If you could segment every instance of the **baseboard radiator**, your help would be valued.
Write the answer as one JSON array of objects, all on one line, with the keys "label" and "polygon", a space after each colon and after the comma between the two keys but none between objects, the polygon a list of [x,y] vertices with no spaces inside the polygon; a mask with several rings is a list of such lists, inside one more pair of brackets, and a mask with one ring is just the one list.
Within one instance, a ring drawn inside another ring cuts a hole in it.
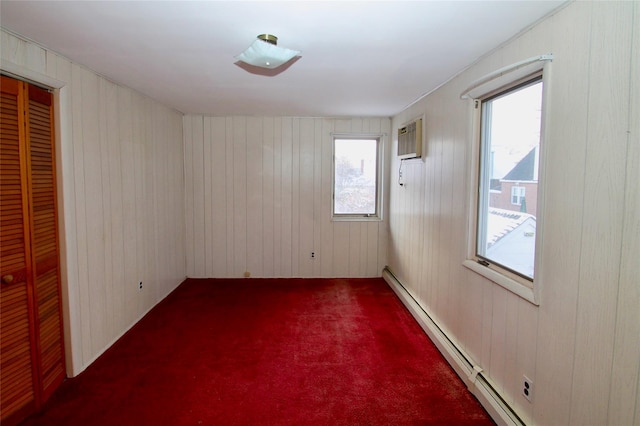
[{"label": "baseboard radiator", "polygon": [[451,366],[466,384],[468,388],[479,401],[498,425],[525,426],[524,422],[488,380],[485,376],[482,369],[452,340],[448,336],[432,317],[417,301],[410,292],[393,274],[386,266],[382,273],[383,278],[390,286],[427,334]]}]

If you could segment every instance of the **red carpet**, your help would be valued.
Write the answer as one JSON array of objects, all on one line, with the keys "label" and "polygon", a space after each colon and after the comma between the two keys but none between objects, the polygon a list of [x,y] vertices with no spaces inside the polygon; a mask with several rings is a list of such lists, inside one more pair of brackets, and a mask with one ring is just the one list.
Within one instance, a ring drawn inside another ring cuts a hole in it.
[{"label": "red carpet", "polygon": [[66,380],[41,413],[27,420],[28,425],[397,425],[403,424],[490,425],[494,423],[456,375],[385,282],[379,279],[313,279],[187,280],[77,378]]}]

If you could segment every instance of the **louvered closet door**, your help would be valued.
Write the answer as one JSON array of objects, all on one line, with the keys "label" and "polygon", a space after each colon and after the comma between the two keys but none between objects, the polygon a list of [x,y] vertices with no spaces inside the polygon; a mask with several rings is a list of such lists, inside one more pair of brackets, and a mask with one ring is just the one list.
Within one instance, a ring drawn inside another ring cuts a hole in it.
[{"label": "louvered closet door", "polygon": [[0,119],[1,123],[0,168],[0,276],[2,280],[0,287],[0,317],[1,321],[0,342],[1,376],[0,389],[2,418],[3,422],[19,412],[31,410],[35,404],[36,396],[35,342],[32,301],[33,296],[29,277],[30,273],[28,221],[25,214],[27,207],[26,174],[21,172],[26,168],[26,156],[24,138],[24,115],[20,114],[22,101],[20,82],[2,77]]},{"label": "louvered closet door", "polygon": [[42,404],[65,378],[59,274],[59,260],[58,245],[52,96],[49,92],[23,82],[2,77],[2,116],[0,205],[2,216],[0,224],[1,328],[0,344],[2,373],[0,386],[2,423],[14,424]]},{"label": "louvered closet door", "polygon": [[27,132],[29,168],[31,172],[28,176],[31,226],[31,241],[37,313],[39,323],[38,332],[41,383],[43,394],[43,399],[47,399],[51,393],[64,378],[64,366],[59,277],[59,270],[56,211],[56,194],[54,158],[52,94],[34,86],[28,86]]}]

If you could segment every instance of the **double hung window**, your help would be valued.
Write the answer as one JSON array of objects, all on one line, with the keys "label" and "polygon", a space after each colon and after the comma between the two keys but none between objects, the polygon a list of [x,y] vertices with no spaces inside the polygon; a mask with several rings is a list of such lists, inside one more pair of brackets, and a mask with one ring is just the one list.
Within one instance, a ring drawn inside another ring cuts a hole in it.
[{"label": "double hung window", "polygon": [[519,206],[522,205],[523,201],[525,198],[526,188],[522,186],[513,186],[511,189],[511,204]]},{"label": "double hung window", "polygon": [[335,220],[364,220],[380,218],[380,168],[381,136],[334,136],[333,189],[332,215]]},{"label": "double hung window", "polygon": [[[476,256],[480,261],[508,271],[530,281],[534,279],[535,252],[536,210],[522,211],[525,195],[535,199],[537,195],[541,120],[542,114],[542,76],[539,74],[500,91],[491,96],[481,100],[480,151],[476,235]],[[510,197],[510,202],[500,202],[506,197]],[[500,195],[503,191],[510,190],[510,194]],[[526,187],[532,193],[526,194]]]},{"label": "double hung window", "polygon": [[474,87],[471,93],[476,113],[476,144],[474,149],[472,206],[470,213],[469,253],[464,265],[535,304],[538,292],[534,282],[536,275],[536,257],[539,252],[541,226],[539,216],[541,184],[540,173],[543,120],[543,66],[537,70],[505,82],[503,75],[498,79],[502,84],[486,91],[484,95],[475,95],[481,88]]}]

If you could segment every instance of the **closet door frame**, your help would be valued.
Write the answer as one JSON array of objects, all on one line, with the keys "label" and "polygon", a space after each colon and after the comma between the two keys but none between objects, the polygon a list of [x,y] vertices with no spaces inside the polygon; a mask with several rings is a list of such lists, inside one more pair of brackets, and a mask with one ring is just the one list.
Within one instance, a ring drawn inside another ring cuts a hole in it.
[{"label": "closet door frame", "polygon": [[19,64],[3,60],[0,66],[3,75],[16,79],[29,82],[39,87],[48,88],[53,91],[55,152],[56,158],[56,172],[58,224],[59,264],[62,310],[64,334],[65,368],[68,377],[72,377],[80,373],[83,365],[81,345],[79,341],[79,313],[74,310],[79,304],[77,289],[69,287],[68,274],[69,266],[73,267],[74,261],[67,257],[66,247],[67,243],[66,238],[67,233],[65,219],[65,170],[72,165],[68,146],[63,146],[64,142],[71,139],[71,122],[69,118],[72,112],[69,100],[71,96],[71,74],[64,74],[69,70],[49,75],[38,72]]}]

